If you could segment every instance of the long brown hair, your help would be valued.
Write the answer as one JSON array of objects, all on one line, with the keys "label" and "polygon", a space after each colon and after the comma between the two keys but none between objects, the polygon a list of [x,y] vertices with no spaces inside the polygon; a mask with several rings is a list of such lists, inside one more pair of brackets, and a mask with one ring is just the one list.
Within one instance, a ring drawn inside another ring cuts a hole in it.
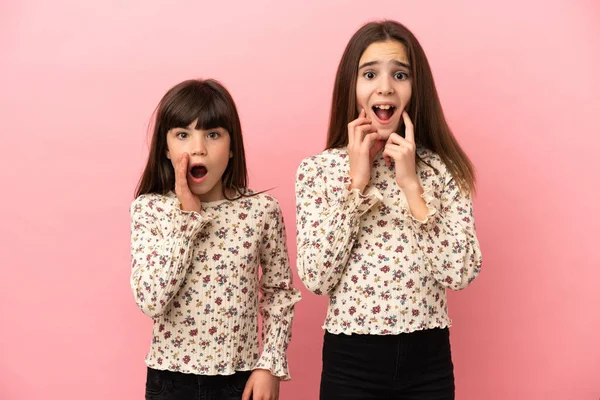
[{"label": "long brown hair", "polygon": [[148,193],[165,194],[169,191],[174,189],[175,181],[175,174],[171,161],[167,157],[167,134],[170,129],[188,127],[193,121],[197,120],[195,129],[209,130],[220,127],[226,130],[230,136],[230,149],[233,155],[228,164],[222,177],[224,197],[229,199],[228,194],[236,192],[238,196],[244,196],[246,192],[248,179],[240,119],[233,99],[225,87],[214,79],[183,81],[169,90],[160,101],[155,112],[154,123],[150,150],[146,166],[135,191],[135,197]]},{"label": "long brown hair", "polygon": [[358,117],[356,98],[356,89],[359,61],[364,52],[371,43],[393,40],[402,43],[406,48],[412,76],[412,96],[407,111],[415,127],[415,141],[418,146],[424,147],[438,154],[463,191],[475,191],[475,177],[474,168],[466,154],[459,145],[445,119],[430,67],[423,49],[414,35],[403,25],[395,21],[386,20],[379,22],[370,22],[361,27],[351,38],[344,52],[337,71],[334,87],[326,149],[345,147],[348,143],[347,124]]}]

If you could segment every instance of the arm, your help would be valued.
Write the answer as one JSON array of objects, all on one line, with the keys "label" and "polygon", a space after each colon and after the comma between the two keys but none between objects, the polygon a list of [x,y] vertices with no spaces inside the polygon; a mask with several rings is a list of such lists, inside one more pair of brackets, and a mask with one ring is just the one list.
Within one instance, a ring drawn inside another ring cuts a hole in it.
[{"label": "arm", "polygon": [[259,305],[259,311],[262,317],[262,341],[263,347],[261,356],[255,368],[269,370],[273,376],[286,380],[290,379],[286,351],[291,339],[292,321],[294,314],[294,306],[301,298],[300,292],[292,287],[292,275],[287,251],[285,226],[279,204],[273,199],[269,203],[260,250],[260,258],[262,274],[259,287],[261,294]]},{"label": "arm", "polygon": [[475,279],[480,271],[482,263],[482,255],[476,234],[471,195],[462,193],[454,179],[446,171],[445,183],[439,199],[435,199],[432,188],[426,188],[420,199],[427,205],[427,214],[421,221],[413,216],[409,217],[414,239],[426,268],[441,285],[454,290],[462,290]]},{"label": "arm", "polygon": [[141,310],[150,317],[155,318],[162,314],[182,285],[189,266],[192,261],[192,253],[193,239],[209,220],[196,212],[184,211],[175,207],[167,212],[163,207],[169,207],[159,196],[141,196],[133,202],[130,208],[131,222],[131,255],[132,269],[130,282],[136,302]]},{"label": "arm", "polygon": [[391,134],[383,154],[389,165],[394,159],[395,179],[403,194],[403,207],[408,215],[412,229],[414,241],[420,252],[421,259],[425,267],[439,283],[446,287],[456,290],[464,289],[479,274],[482,258],[476,234],[470,194],[463,194],[443,163],[439,166],[443,173],[442,189],[440,194],[441,200],[435,198],[431,181],[428,186],[423,187],[417,175],[415,159],[416,149],[414,137],[414,125],[405,111],[402,116],[406,127],[404,138],[395,133]]},{"label": "arm", "polygon": [[[296,182],[297,244],[298,248],[297,263],[300,278],[310,291],[319,295],[326,295],[335,288],[342,276],[350,256],[351,250],[357,239],[361,216],[380,201],[381,196],[375,188],[369,187],[364,195],[357,189],[349,190],[343,182],[332,182],[332,188],[327,187],[322,165],[326,165],[328,159],[317,156],[303,161],[297,172]],[[336,192],[331,194],[327,191]]]}]

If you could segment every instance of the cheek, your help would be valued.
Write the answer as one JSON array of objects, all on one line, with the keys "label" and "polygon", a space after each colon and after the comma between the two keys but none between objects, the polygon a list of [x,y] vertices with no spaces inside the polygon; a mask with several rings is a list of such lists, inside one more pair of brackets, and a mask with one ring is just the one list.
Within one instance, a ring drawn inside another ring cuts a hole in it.
[{"label": "cheek", "polygon": [[168,157],[173,165],[175,165],[180,156],[180,151],[179,151],[175,148],[171,147],[167,152]]},{"label": "cheek", "polygon": [[369,95],[369,91],[367,87],[359,82],[357,82],[356,91],[356,100],[357,106],[359,113],[361,108],[366,108],[368,104]]},{"label": "cheek", "polygon": [[412,97],[412,87],[409,85],[403,92],[402,100],[403,104],[407,105],[409,104]]},{"label": "cheek", "polygon": [[357,99],[357,110],[360,114],[360,112],[363,108],[368,114],[368,102],[364,99]]},{"label": "cheek", "polygon": [[166,142],[167,148],[166,153],[168,158],[173,162],[178,159],[177,158],[179,153],[176,143],[169,137],[168,139],[167,137],[167,144]]},{"label": "cheek", "polygon": [[224,168],[227,166],[230,161],[230,157],[231,153],[230,147],[228,145],[226,146],[222,146],[224,147],[218,149],[218,161],[223,167]]}]

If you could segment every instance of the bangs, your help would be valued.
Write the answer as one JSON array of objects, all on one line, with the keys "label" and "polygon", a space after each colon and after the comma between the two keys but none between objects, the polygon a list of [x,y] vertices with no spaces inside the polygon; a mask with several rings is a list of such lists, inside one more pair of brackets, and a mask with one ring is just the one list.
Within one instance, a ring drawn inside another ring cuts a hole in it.
[{"label": "bangs", "polygon": [[193,121],[198,120],[194,129],[207,130],[218,128],[223,128],[231,133],[234,125],[231,119],[234,114],[232,107],[219,91],[215,90],[207,85],[202,84],[186,86],[177,93],[167,102],[163,106],[159,118],[162,123],[162,128],[165,131],[175,128],[187,128]]}]

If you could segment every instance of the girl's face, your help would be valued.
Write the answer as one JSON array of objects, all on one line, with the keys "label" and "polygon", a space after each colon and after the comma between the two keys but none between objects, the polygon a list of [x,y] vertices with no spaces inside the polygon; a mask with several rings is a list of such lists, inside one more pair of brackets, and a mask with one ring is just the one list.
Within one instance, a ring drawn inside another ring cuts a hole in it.
[{"label": "girl's face", "polygon": [[194,120],[187,128],[173,128],[167,132],[167,155],[176,171],[182,155],[185,153],[189,153],[189,161],[187,171],[187,181],[191,192],[198,196],[202,202],[209,202],[223,199],[222,177],[232,155],[230,148],[230,137],[228,131],[222,128],[218,128],[207,130],[201,130],[195,129],[198,120]]},{"label": "girl's face", "polygon": [[382,135],[387,139],[391,133],[398,132],[402,119],[402,113],[410,101],[412,92],[410,67],[405,46],[400,42],[393,40],[372,43],[364,52],[359,61],[356,94],[358,113],[364,108],[367,116]]}]

